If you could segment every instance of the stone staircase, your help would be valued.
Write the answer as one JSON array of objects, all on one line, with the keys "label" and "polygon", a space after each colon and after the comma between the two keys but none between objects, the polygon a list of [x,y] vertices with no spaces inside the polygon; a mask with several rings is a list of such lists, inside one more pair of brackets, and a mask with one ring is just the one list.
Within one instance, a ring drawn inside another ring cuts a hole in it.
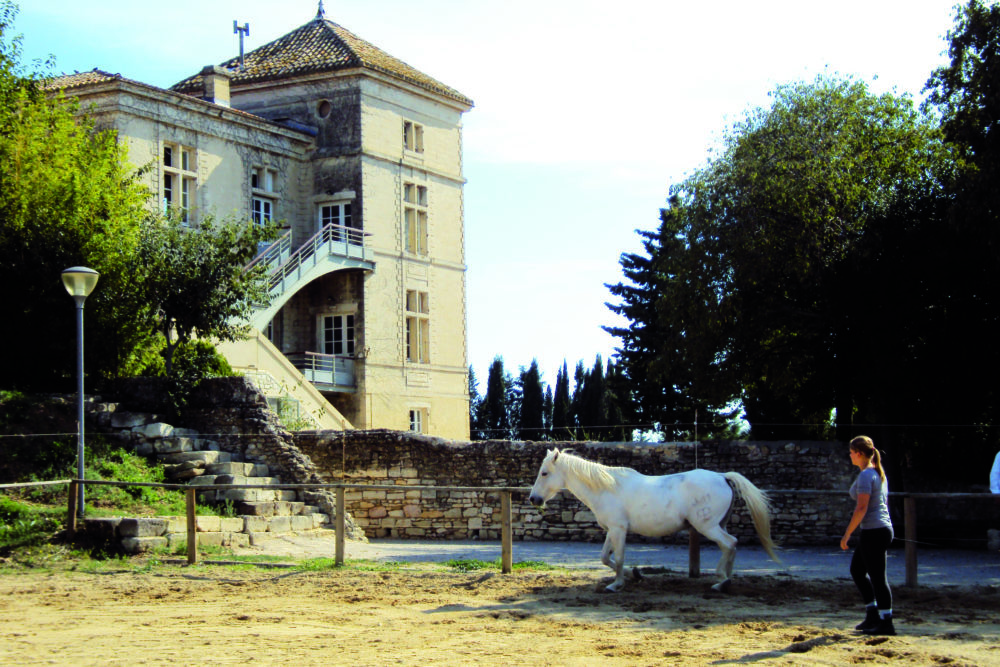
[{"label": "stone staircase", "polygon": [[[166,481],[195,487],[208,485],[261,486],[281,485],[282,479],[271,475],[267,465],[252,461],[234,460],[238,456],[221,450],[218,443],[190,429],[172,427],[155,414],[119,412],[114,404],[93,403],[91,410],[98,426],[127,441],[136,454],[154,458],[164,466]],[[279,534],[329,534],[331,518],[315,506],[298,501],[296,490],[257,488],[233,488],[224,490],[206,489],[197,493],[199,503],[229,508],[228,517],[198,517],[199,543],[223,546],[246,546]],[[156,547],[173,548],[180,541],[187,541],[183,518],[157,517],[147,519],[87,520],[88,532],[92,521],[95,534],[118,543],[129,553],[140,553]]]}]

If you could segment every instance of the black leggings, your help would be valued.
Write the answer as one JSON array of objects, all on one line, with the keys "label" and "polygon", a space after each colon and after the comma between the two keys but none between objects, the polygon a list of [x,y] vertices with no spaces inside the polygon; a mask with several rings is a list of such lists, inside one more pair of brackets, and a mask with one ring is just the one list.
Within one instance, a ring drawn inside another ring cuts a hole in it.
[{"label": "black leggings", "polygon": [[887,577],[887,565],[886,552],[893,539],[893,532],[892,528],[885,528],[864,529],[860,530],[860,542],[853,555],[850,567],[850,573],[863,598],[863,602],[868,603],[874,596],[879,610],[888,610],[892,608],[892,596]]}]

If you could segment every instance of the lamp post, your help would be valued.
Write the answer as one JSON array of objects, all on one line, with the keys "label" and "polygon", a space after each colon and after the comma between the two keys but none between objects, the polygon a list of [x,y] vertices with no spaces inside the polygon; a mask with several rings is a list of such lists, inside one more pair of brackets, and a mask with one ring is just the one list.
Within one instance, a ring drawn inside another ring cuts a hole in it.
[{"label": "lamp post", "polygon": [[[78,464],[78,480],[82,481],[84,477],[84,364],[83,341],[83,314],[84,302],[93,290],[99,277],[99,273],[87,267],[77,266],[64,270],[61,275],[64,286],[76,304],[77,322],[77,347],[78,351],[77,364],[78,386],[78,446],[77,450]],[[84,485],[80,482],[78,489],[77,516],[82,519],[84,515]]]}]

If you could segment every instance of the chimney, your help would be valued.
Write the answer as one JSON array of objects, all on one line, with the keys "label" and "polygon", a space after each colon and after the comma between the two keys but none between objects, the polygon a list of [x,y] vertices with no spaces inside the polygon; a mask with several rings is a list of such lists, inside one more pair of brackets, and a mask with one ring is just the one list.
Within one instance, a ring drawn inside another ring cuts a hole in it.
[{"label": "chimney", "polygon": [[202,99],[223,106],[230,107],[230,80],[232,76],[231,72],[219,66],[214,65],[210,65],[203,68],[201,75],[203,79],[204,89]]}]

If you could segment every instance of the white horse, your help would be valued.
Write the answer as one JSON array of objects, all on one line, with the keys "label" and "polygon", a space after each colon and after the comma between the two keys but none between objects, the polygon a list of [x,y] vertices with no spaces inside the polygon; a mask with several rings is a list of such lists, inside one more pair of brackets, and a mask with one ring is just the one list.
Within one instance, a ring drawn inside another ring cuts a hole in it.
[{"label": "white horse", "polygon": [[737,539],[725,530],[736,497],[742,497],[746,503],[762,545],[772,559],[779,563],[770,534],[770,505],[767,495],[738,472],[719,473],[701,469],[661,476],[647,476],[629,468],[605,466],[555,448],[548,451],[529,496],[529,501],[536,506],[542,506],[561,490],[568,489],[593,512],[599,525],[607,531],[601,557],[602,563],[615,570],[616,579],[606,588],[614,593],[624,585],[624,553],[627,532],[653,537],[671,535],[687,525],[714,542],[720,547],[722,554],[716,570],[720,580],[712,589],[727,591],[732,575]]}]

